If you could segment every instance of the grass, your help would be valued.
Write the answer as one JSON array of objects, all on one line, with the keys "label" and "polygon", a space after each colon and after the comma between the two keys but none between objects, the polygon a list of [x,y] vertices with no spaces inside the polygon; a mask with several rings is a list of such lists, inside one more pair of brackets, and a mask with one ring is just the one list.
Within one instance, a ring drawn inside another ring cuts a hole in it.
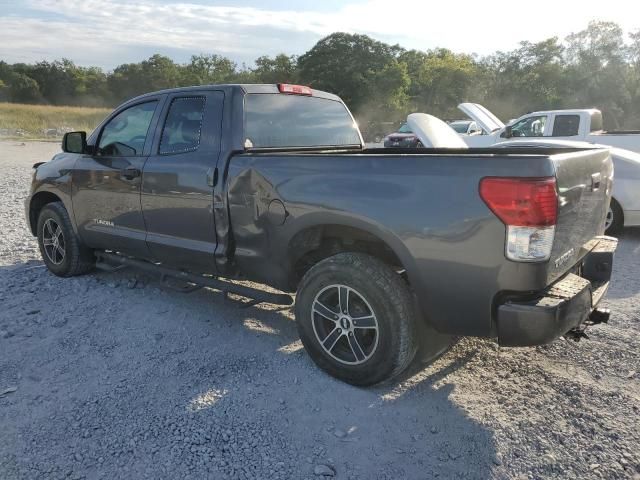
[{"label": "grass", "polygon": [[[91,132],[97,125],[111,110],[106,108],[93,108],[64,106],[32,105],[0,102],[0,133],[10,137],[35,139],[60,137],[47,130],[57,129],[59,131],[75,131],[82,130]],[[20,130],[22,134],[15,132]]]}]

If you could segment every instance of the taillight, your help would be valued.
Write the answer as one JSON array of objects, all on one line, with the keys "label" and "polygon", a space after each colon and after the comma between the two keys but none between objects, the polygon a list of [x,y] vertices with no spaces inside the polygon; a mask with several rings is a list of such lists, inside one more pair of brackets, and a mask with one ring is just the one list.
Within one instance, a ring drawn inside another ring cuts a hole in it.
[{"label": "taillight", "polygon": [[505,253],[508,259],[519,261],[544,261],[549,259],[551,253],[557,220],[558,203],[556,189],[556,181],[554,177],[533,178],[521,177],[486,177],[481,180],[479,189],[481,198],[498,218],[507,226],[507,235]]},{"label": "taillight", "polygon": [[278,84],[278,88],[280,93],[300,95],[304,95],[311,96],[312,94],[312,89],[307,86],[287,84]]}]

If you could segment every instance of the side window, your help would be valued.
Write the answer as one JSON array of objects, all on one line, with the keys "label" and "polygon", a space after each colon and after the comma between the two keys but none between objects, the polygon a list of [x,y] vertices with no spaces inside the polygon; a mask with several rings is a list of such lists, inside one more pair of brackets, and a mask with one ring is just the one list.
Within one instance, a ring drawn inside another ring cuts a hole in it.
[{"label": "side window", "polygon": [[143,150],[151,121],[158,101],[152,101],[127,108],[118,114],[107,123],[102,132],[98,147],[98,154],[108,156],[139,156],[143,154]]},{"label": "side window", "polygon": [[580,119],[580,115],[556,115],[555,118],[552,136],[574,136],[578,135]]},{"label": "side window", "polygon": [[186,97],[182,98],[176,98],[172,100],[162,132],[159,150],[159,154],[168,154],[185,152],[197,150],[200,143],[205,104],[205,97]]},{"label": "side window", "polygon": [[538,137],[543,136],[547,117],[544,115],[542,116],[535,116],[526,118],[516,123],[512,127],[512,137]]}]

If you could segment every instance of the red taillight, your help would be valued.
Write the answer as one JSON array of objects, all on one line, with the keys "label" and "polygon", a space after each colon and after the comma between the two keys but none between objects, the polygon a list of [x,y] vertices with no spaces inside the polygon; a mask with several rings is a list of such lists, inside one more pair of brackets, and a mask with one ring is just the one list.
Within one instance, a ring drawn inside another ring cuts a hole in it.
[{"label": "red taillight", "polygon": [[312,89],[309,87],[300,85],[284,84],[278,84],[278,88],[280,93],[300,95],[305,95],[312,96]]},{"label": "red taillight", "polygon": [[504,177],[487,177],[480,180],[480,196],[488,206],[505,225],[512,226],[550,226],[557,224],[557,205],[556,182],[554,177],[533,178],[519,177],[508,178]]}]

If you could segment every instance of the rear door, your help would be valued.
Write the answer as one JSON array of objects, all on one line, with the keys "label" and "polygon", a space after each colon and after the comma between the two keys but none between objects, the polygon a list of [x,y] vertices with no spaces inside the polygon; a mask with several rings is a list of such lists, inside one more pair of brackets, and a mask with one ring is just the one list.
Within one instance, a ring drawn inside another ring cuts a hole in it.
[{"label": "rear door", "polygon": [[99,133],[93,155],[82,155],[76,163],[73,175],[74,191],[72,197],[76,222],[81,237],[86,244],[92,247],[116,250],[143,257],[148,254],[145,238],[145,229],[140,202],[140,196],[143,166],[151,150],[152,133],[158,120],[162,96],[145,98],[138,103],[127,105],[114,112]]},{"label": "rear door", "polygon": [[151,153],[144,167],[141,200],[142,209],[147,232],[146,241],[152,257],[164,263],[192,270],[210,272],[215,270],[214,253],[217,244],[213,212],[213,188],[220,148],[224,93],[220,91],[203,91],[177,93],[169,96],[163,109]]},{"label": "rear door", "polygon": [[577,114],[553,114],[552,125],[550,136],[558,139],[575,140],[579,140],[580,130],[580,125],[581,117]]}]

